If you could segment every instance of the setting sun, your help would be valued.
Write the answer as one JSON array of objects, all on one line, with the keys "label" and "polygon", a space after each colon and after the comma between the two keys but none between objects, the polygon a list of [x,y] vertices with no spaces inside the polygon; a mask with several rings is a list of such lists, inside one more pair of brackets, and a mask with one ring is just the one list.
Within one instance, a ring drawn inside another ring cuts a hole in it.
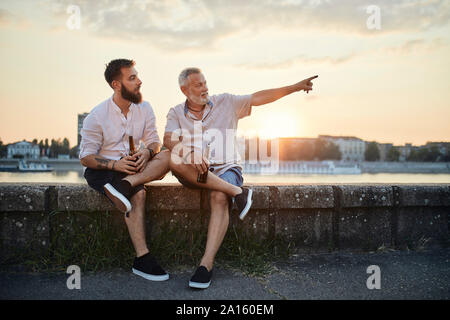
[{"label": "setting sun", "polygon": [[268,139],[272,139],[278,137],[292,137],[298,135],[299,131],[302,126],[302,122],[301,118],[296,115],[287,112],[283,113],[277,113],[273,112],[268,116],[264,117],[259,126],[261,129],[258,130],[258,136],[262,138]]}]

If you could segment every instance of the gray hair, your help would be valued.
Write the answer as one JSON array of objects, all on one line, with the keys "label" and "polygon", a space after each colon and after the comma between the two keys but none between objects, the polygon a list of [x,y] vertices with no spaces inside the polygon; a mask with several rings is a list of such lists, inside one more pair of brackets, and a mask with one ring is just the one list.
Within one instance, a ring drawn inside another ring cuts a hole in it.
[{"label": "gray hair", "polygon": [[179,84],[180,87],[186,85],[186,81],[189,75],[199,73],[201,73],[201,71],[199,68],[193,67],[188,67],[190,68],[185,68],[180,74],[178,78]]}]

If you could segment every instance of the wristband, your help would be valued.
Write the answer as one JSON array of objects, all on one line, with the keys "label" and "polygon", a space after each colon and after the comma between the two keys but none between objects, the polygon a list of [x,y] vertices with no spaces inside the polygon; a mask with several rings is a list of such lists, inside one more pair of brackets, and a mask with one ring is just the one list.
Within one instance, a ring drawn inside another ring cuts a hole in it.
[{"label": "wristband", "polygon": [[151,159],[156,155],[153,150],[154,149],[152,149],[148,147],[145,149],[149,150],[150,156],[149,160],[153,160]]}]

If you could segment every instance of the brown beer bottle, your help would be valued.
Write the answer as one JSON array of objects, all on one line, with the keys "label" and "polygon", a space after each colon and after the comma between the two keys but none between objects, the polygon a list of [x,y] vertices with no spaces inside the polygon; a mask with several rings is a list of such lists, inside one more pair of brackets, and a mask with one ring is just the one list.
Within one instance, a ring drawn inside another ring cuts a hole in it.
[{"label": "brown beer bottle", "polygon": [[134,142],[133,136],[129,136],[129,155],[131,156],[136,152]]},{"label": "brown beer bottle", "polygon": [[[199,173],[197,177],[197,182],[202,183],[206,183],[207,178],[209,170],[209,168],[207,168],[207,170],[203,173]],[[210,144],[208,143],[205,149],[204,156],[205,158],[209,160]]]}]

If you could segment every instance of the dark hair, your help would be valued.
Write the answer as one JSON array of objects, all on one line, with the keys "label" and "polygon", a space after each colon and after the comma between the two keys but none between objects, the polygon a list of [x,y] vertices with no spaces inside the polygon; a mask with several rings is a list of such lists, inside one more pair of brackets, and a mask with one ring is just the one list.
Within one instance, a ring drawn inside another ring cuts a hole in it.
[{"label": "dark hair", "polygon": [[110,86],[112,87],[112,81],[115,80],[119,79],[121,75],[121,68],[125,67],[129,68],[134,66],[135,65],[135,61],[126,59],[117,59],[109,62],[106,66],[105,72],[104,73],[105,79]]}]

